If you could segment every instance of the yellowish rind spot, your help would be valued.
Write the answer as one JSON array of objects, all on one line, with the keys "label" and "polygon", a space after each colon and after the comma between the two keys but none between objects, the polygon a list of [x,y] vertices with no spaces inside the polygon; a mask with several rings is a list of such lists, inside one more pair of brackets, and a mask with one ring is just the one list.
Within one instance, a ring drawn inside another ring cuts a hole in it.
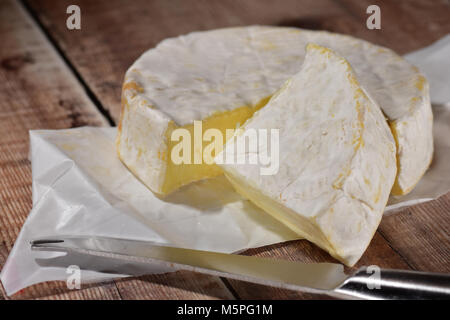
[{"label": "yellowish rind spot", "polygon": [[415,82],[415,86],[418,90],[422,91],[425,85],[426,81],[427,81],[425,77],[421,75],[419,75],[417,81]]},{"label": "yellowish rind spot", "polygon": [[402,189],[400,185],[398,180],[398,176],[399,176],[401,171],[400,160],[398,155],[399,147],[398,140],[398,136],[396,126],[397,128],[397,122],[393,121],[388,123],[395,141],[396,146],[397,150],[396,160],[397,164],[397,175],[393,186],[391,190],[391,194],[395,196],[402,195],[407,193],[407,191]]}]

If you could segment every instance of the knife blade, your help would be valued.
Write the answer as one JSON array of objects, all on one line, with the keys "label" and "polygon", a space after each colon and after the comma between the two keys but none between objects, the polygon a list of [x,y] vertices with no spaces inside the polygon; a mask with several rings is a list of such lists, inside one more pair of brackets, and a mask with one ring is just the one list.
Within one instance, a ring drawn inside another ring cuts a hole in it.
[{"label": "knife blade", "polygon": [[257,257],[172,247],[143,241],[102,237],[87,237],[65,236],[42,239],[31,240],[31,250],[70,252],[100,257],[124,260],[128,262],[145,263],[233,279],[286,289],[327,295],[339,298],[378,299],[450,299],[450,276],[445,274],[438,274],[401,270],[380,269],[379,277],[373,277],[373,272],[364,267],[360,269],[352,275],[345,275],[343,265],[332,263],[306,263]]}]

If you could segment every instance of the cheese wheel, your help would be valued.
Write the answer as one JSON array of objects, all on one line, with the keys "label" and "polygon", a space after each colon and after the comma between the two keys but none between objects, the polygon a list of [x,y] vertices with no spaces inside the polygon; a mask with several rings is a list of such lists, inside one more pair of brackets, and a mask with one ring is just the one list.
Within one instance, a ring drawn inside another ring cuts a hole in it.
[{"label": "cheese wheel", "polygon": [[[118,155],[125,165],[155,193],[167,194],[190,182],[222,174],[221,170],[213,164],[198,164],[192,163],[174,164],[171,157],[178,142],[172,139],[174,130],[182,127],[194,136],[194,120],[202,120],[202,129],[215,128],[225,134],[226,129],[241,125],[263,106],[285,81],[299,71],[304,60],[306,44],[310,42],[329,48],[348,60],[367,95],[379,105],[387,118],[397,144],[398,173],[392,192],[396,195],[405,194],[412,189],[429,166],[433,154],[432,121],[428,83],[418,69],[390,50],[348,36],[319,31],[310,31],[293,28],[257,26],[250,26],[191,33],[187,35],[164,40],[155,48],[147,51],[130,67],[126,74],[122,94],[122,108],[117,139]],[[192,146],[191,157],[201,154],[206,142],[199,146]]]}]

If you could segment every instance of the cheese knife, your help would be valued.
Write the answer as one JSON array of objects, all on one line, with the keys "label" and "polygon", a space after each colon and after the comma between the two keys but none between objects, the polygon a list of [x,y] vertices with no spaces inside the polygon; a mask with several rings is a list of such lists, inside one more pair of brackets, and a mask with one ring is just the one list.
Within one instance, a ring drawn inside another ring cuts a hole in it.
[{"label": "cheese knife", "polygon": [[117,259],[130,263],[141,263],[190,271],[286,289],[297,290],[304,292],[322,294],[337,298],[348,299],[450,299],[450,275],[446,274],[401,270],[382,269],[374,266],[361,268],[350,275],[345,274],[343,265],[334,263],[303,263],[291,261],[213,252],[164,246],[149,242],[124,239],[101,237],[78,237],[67,236],[42,239],[31,240],[31,250],[66,252],[105,258]]}]

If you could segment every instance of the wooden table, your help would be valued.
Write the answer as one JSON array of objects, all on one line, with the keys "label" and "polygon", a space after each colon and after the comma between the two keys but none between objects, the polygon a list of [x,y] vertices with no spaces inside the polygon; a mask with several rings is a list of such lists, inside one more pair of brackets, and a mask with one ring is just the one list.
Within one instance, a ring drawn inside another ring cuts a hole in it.
[{"label": "wooden table", "polygon": [[[165,38],[190,32],[230,26],[255,24],[293,26],[314,29],[321,29],[353,35],[393,49],[402,54],[426,46],[450,32],[450,4],[444,0],[405,1],[343,0],[288,0],[280,1],[258,0],[168,0],[146,1],[104,0],[98,1],[58,0],[30,0],[19,2],[12,0],[0,0],[0,268],[4,264],[31,206],[31,176],[30,163],[27,158],[29,145],[28,129],[60,129],[87,125],[108,126],[116,124],[118,119],[122,78],[128,66],[143,52]],[[177,272],[172,274],[144,276],[83,287],[79,290],[68,290],[63,282],[40,283],[24,290],[8,298],[0,287],[0,299],[245,299],[324,298],[321,297],[186,272]],[[357,266],[374,264],[384,267],[444,272],[450,272],[450,192],[438,200],[408,208],[397,214],[385,217],[369,248]],[[302,240],[247,251],[245,254],[302,261],[334,261],[325,252],[306,241]],[[75,3],[81,7],[81,30],[70,31],[66,27],[66,7]],[[381,30],[368,30],[365,26],[367,17],[366,8],[371,4],[378,4],[381,9]]]}]

